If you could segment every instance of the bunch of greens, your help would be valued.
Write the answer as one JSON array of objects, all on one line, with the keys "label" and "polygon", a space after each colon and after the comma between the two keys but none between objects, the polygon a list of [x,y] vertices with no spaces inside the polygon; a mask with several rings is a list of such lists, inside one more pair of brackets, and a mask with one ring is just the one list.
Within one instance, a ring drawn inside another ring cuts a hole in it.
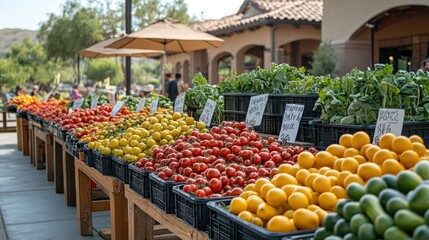
[{"label": "bunch of greens", "polygon": [[420,121],[429,119],[429,74],[426,74],[419,70],[417,73],[402,71],[393,74],[393,67],[390,65],[376,64],[374,70],[360,71],[355,69],[341,78],[337,78],[329,85],[322,89],[319,93],[319,97],[314,109],[321,109],[322,113],[320,118],[325,123],[358,124],[374,124],[377,119],[378,112],[380,108],[397,108],[405,110],[405,121]]},{"label": "bunch of greens", "polygon": [[188,108],[192,108],[197,109],[197,113],[201,114],[203,110],[208,99],[210,99],[216,102],[216,108],[213,117],[213,122],[220,123],[223,118],[223,114],[224,102],[223,95],[221,95],[219,91],[219,87],[214,86],[208,84],[207,80],[203,77],[201,73],[197,73],[192,80],[193,87],[188,89],[186,92],[184,105]]},{"label": "bunch of greens", "polygon": [[125,106],[132,111],[135,111],[139,102],[139,98],[132,96],[124,96],[119,100],[123,101]]},{"label": "bunch of greens", "polygon": [[251,93],[262,94],[266,93],[277,94],[300,94],[317,93],[319,90],[332,83],[332,79],[329,77],[318,77],[307,75],[306,76],[304,67],[298,68],[285,64],[275,64],[273,63],[269,69],[264,69],[258,68],[248,73],[244,73],[224,81],[218,84],[220,93]]},{"label": "bunch of greens", "polygon": [[145,107],[149,107],[152,101],[153,101],[158,98],[158,108],[165,108],[172,109],[173,107],[173,103],[169,98],[162,95],[154,94],[154,93],[150,95],[152,96],[146,98],[145,103]]}]

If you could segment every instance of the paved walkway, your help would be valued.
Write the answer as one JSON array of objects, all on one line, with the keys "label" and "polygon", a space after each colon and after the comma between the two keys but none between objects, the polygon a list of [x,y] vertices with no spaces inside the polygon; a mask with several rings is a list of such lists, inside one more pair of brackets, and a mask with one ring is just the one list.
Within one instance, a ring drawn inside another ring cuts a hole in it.
[{"label": "paved walkway", "polygon": [[67,207],[65,204],[64,194],[55,194],[54,182],[48,182],[46,178],[46,174],[45,170],[37,170],[31,165],[29,156],[23,156],[22,152],[17,150],[17,144],[16,133],[4,133],[0,135],[0,240],[25,240],[29,239],[40,240],[54,240],[103,239],[97,235],[97,230],[110,227],[109,212],[101,212],[93,214],[94,232],[94,237],[81,237],[78,231],[77,224],[76,207]]}]

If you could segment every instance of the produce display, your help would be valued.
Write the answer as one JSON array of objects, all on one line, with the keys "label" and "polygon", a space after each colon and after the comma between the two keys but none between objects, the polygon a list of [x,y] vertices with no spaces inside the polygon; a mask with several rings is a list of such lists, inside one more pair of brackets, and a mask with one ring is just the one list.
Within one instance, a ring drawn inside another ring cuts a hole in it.
[{"label": "produce display", "polygon": [[6,102],[6,106],[14,106],[18,109],[19,109],[23,106],[29,104],[33,102],[37,102],[39,101],[34,95],[33,97],[29,95],[25,94],[21,94],[23,95],[15,96]]},{"label": "produce display", "polygon": [[223,95],[220,94],[218,87],[208,84],[207,80],[203,77],[201,73],[197,73],[192,80],[193,87],[188,89],[185,96],[185,105],[188,109],[193,108],[197,110],[196,114],[201,114],[203,110],[208,99],[210,99],[216,102],[216,108],[212,120],[212,122],[219,124],[223,120],[223,116],[224,102]]},{"label": "produce display", "polygon": [[67,101],[61,100],[57,100],[51,97],[48,101],[44,102],[39,101],[39,100],[23,105],[19,108],[21,112],[28,111],[30,114],[39,116],[41,119],[46,120],[53,120],[56,116],[60,114],[67,113]]},{"label": "produce display", "polygon": [[417,73],[404,71],[399,71],[393,75],[393,67],[390,65],[377,64],[374,70],[361,71],[356,69],[342,77],[338,78],[319,92],[320,97],[316,104],[315,109],[321,109],[322,111],[320,118],[323,122],[328,123],[355,124],[375,124],[377,119],[378,112],[380,108],[396,108],[405,110],[405,121],[420,121],[429,119],[429,74],[425,74],[419,69]]},{"label": "produce display", "polygon": [[[110,102],[107,96],[105,95],[99,95],[93,94],[89,96],[84,98],[83,102],[81,106],[81,108],[86,109],[91,107],[91,103],[93,99],[97,96],[98,96],[98,100],[97,105],[102,105]],[[72,108],[74,103],[74,101],[70,101],[68,105],[68,108]],[[129,107],[128,105],[127,107]]]},{"label": "produce display", "polygon": [[[177,182],[186,182],[183,191],[197,197],[207,197],[236,196],[241,194],[245,186],[252,184],[260,177],[269,177],[276,174],[279,166],[283,168],[281,164],[287,164],[291,166],[295,164],[299,153],[305,150],[301,147],[283,147],[273,138],[266,140],[259,137],[258,133],[251,131],[246,127],[244,122],[222,122],[219,126],[212,127],[210,133],[194,130],[187,136],[183,135],[172,145],[166,145],[155,148],[150,156],[143,158],[136,162],[136,166],[147,171],[157,171],[160,178]],[[311,151],[316,152],[312,147]]]},{"label": "produce display", "polygon": [[158,106],[159,108],[163,108],[172,109],[174,104],[173,103],[169,98],[162,95],[152,93],[151,96],[146,98],[145,105],[147,107],[149,107],[153,100],[158,99]]}]

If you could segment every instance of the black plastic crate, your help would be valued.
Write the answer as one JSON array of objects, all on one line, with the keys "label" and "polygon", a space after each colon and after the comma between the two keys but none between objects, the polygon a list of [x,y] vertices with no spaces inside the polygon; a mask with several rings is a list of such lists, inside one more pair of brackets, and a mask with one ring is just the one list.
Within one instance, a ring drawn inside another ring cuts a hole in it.
[{"label": "black plastic crate", "polygon": [[230,110],[237,111],[238,109],[239,99],[239,95],[241,94],[233,93],[225,93],[223,94],[224,98],[224,110]]},{"label": "black plastic crate", "polygon": [[85,146],[84,149],[84,158],[86,165],[88,165],[90,167],[94,167],[95,165],[95,160],[94,151],[93,149],[89,149],[88,146]]},{"label": "black plastic crate", "polygon": [[128,164],[129,174],[129,184],[131,189],[132,189],[141,195],[145,198],[150,198],[150,183],[149,176],[151,172],[144,170],[141,169],[135,166],[135,164],[130,164],[129,166]]},{"label": "black plastic crate", "polygon": [[313,230],[303,230],[287,233],[271,232],[266,229],[245,221],[239,218],[225,209],[225,206],[229,205],[230,200],[223,200],[219,201],[212,201],[207,204],[210,210],[209,233],[209,238],[214,240],[221,239],[236,239],[263,240],[267,239],[274,240],[310,239],[313,238],[315,229]]},{"label": "black plastic crate", "polygon": [[129,180],[129,178],[128,167],[129,163],[115,156],[112,156],[112,166],[113,176],[119,179],[123,182],[127,184],[128,184]]},{"label": "black plastic crate", "polygon": [[168,214],[175,213],[175,195],[173,192],[173,186],[184,185],[184,183],[180,183],[171,181],[166,181],[158,177],[156,173],[152,173],[149,175],[150,183],[150,198],[152,203],[153,203],[162,210]]},{"label": "black plastic crate", "polygon": [[304,105],[303,117],[308,118],[316,118],[320,116],[321,111],[313,111],[314,106],[319,97],[318,94],[270,94],[269,97],[266,109],[266,112],[274,114],[284,114],[286,104],[299,104]]},{"label": "black plastic crate", "polygon": [[[182,191],[183,186],[175,186],[172,191],[175,193],[176,201],[175,200],[176,215],[178,218],[183,220],[189,224],[193,227],[199,230],[206,231],[208,223],[208,211],[207,202],[215,200],[214,198],[197,198],[186,193]],[[215,198],[218,200],[232,199],[234,197]]]},{"label": "black plastic crate", "polygon": [[101,154],[97,151],[95,151],[93,152],[95,157],[94,166],[101,174],[106,175],[112,175],[112,160],[111,155],[105,155]]},{"label": "black plastic crate", "polygon": [[15,105],[11,105],[6,107],[6,111],[10,113],[16,113],[17,111],[17,107]]},{"label": "black plastic crate", "polygon": [[28,119],[28,112],[26,111],[17,111],[17,116],[21,117],[23,119]]},{"label": "black plastic crate", "polygon": [[[355,132],[362,131],[367,132],[372,140],[375,132],[375,125],[355,125],[333,124],[325,124],[318,120],[313,120],[309,122],[313,129],[314,143],[316,147],[320,149],[324,149],[332,144],[338,143],[340,137],[344,134],[354,134]],[[429,121],[421,121],[419,122],[404,122],[402,130],[402,135],[405,136],[418,135],[422,137],[425,143],[426,147],[429,147]]]},{"label": "black plastic crate", "polygon": [[301,118],[300,126],[297,134],[296,141],[310,143],[314,143],[313,127],[308,123],[313,119],[306,118],[302,117],[304,118]]},{"label": "black plastic crate", "polygon": [[47,133],[52,133],[52,123],[48,121],[44,121],[43,126],[44,131]]},{"label": "black plastic crate", "polygon": [[272,115],[264,114],[262,119],[261,126],[261,133],[275,135],[279,135],[281,129],[283,117],[283,115]]},{"label": "black plastic crate", "polygon": [[68,131],[61,128],[59,128],[59,135],[58,137],[64,141],[66,141],[67,131],[68,133]]}]

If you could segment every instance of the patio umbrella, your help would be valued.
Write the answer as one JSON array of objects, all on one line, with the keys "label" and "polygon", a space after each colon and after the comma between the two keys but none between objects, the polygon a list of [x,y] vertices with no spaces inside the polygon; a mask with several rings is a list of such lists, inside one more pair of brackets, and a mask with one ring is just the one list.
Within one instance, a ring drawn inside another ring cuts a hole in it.
[{"label": "patio umbrella", "polygon": [[117,71],[118,65],[118,56],[141,57],[155,57],[164,53],[161,51],[154,50],[134,49],[120,49],[104,48],[108,45],[119,39],[116,38],[112,38],[101,42],[80,51],[79,52],[80,55],[90,58],[98,58],[115,57],[116,66],[115,67],[116,81],[115,79],[116,88],[118,92],[118,69]]},{"label": "patio umbrella", "polygon": [[[130,49],[140,49],[163,50],[164,52],[163,59],[164,64],[166,61],[166,51],[177,52],[186,52],[218,47],[222,44],[224,40],[203,32],[193,29],[188,26],[167,18],[165,18],[154,23],[138,31],[121,38],[107,46],[107,48],[123,49],[121,48]],[[164,89],[164,78],[163,69],[161,65],[161,89]]]}]

